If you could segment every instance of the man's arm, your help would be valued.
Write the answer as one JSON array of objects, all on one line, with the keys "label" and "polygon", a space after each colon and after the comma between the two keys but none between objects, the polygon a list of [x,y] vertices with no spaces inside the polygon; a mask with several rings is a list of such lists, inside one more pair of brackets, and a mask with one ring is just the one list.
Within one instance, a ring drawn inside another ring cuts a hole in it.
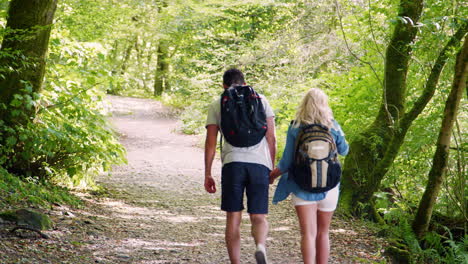
[{"label": "man's arm", "polygon": [[265,136],[269,147],[272,162],[272,166],[274,167],[276,154],[276,139],[275,126],[275,122],[274,117],[268,117],[267,120],[267,131]]},{"label": "man's arm", "polygon": [[215,156],[218,130],[218,126],[213,124],[207,126],[207,131],[205,145],[205,153],[204,157],[205,163],[205,183],[204,181],[205,190],[210,193],[216,193],[216,187],[215,182],[211,175],[212,164]]}]

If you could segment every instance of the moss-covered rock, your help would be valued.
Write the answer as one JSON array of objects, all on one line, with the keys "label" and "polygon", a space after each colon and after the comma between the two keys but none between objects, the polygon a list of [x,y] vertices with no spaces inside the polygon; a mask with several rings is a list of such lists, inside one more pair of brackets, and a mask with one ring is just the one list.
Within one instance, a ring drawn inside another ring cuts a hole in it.
[{"label": "moss-covered rock", "polygon": [[34,211],[30,209],[20,209],[16,210],[6,211],[0,213],[0,216],[3,220],[13,222],[20,226],[24,226],[35,229],[40,230],[48,230],[53,227],[53,223],[47,215]]},{"label": "moss-covered rock", "polygon": [[392,263],[405,264],[413,264],[410,252],[404,249],[399,248],[395,246],[390,246],[385,249],[387,255],[391,257]]}]

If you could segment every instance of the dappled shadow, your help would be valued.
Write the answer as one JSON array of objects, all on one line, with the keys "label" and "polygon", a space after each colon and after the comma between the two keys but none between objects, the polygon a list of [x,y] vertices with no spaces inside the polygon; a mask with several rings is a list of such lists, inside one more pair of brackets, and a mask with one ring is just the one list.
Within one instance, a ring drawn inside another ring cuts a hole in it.
[{"label": "dappled shadow", "polygon": [[[90,206],[81,212],[92,220],[95,231],[89,232],[93,243],[86,243],[86,247],[99,263],[229,263],[224,241],[225,213],[220,210],[220,194],[210,195],[203,190],[203,150],[198,147],[201,141],[200,137],[183,135],[177,132],[177,121],[169,117],[160,103],[149,100],[109,97],[114,107],[112,121],[122,136],[121,140],[128,152],[128,165],[115,167],[111,178],[103,175],[97,181],[111,191],[103,197],[84,197]],[[301,263],[300,235],[294,209],[288,201],[271,207],[269,216],[270,230],[268,241],[268,253],[271,263]],[[363,241],[372,234],[365,229],[357,231],[347,223],[337,219],[333,221],[331,230],[332,252],[330,263],[360,263],[359,259],[380,260],[379,243]],[[253,263],[254,243],[250,235],[250,224],[248,214],[243,213],[241,232],[242,244],[242,263]],[[213,172],[220,190],[220,161],[215,161]],[[269,193],[273,193],[273,185]]]}]

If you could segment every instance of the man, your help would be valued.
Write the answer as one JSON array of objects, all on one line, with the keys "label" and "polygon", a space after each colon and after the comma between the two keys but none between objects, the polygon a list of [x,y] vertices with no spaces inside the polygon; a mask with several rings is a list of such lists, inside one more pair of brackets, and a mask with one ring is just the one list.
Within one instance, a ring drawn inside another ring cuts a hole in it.
[{"label": "man", "polygon": [[[223,165],[222,172],[222,196],[221,209],[225,211],[227,217],[225,235],[226,244],[231,263],[240,264],[240,225],[242,217],[244,189],[247,195],[247,208],[252,226],[251,232],[256,244],[255,257],[258,263],[267,263],[265,247],[268,230],[268,223],[266,217],[268,210],[269,173],[273,167],[276,151],[276,143],[274,114],[268,102],[264,96],[260,95],[261,101],[265,110],[267,126],[265,135],[258,144],[248,147],[235,147],[224,140],[221,156]],[[206,126],[207,132],[205,146],[205,181],[204,185],[207,192],[216,193],[216,185],[211,173],[212,164],[216,150],[217,134],[221,127],[221,99],[217,99],[209,106]],[[226,90],[232,86],[245,85],[243,73],[237,69],[230,69],[223,74],[223,86]]]}]

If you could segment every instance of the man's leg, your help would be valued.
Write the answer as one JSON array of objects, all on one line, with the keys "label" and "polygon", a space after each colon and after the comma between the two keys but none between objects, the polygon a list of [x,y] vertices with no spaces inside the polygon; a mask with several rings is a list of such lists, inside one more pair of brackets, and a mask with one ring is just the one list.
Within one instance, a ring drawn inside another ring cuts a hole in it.
[{"label": "man's leg", "polygon": [[265,246],[268,232],[268,223],[266,218],[266,214],[250,214],[251,228],[251,233],[255,241],[255,245],[261,244]]},{"label": "man's leg", "polygon": [[242,211],[237,212],[227,212],[227,217],[225,235],[225,239],[228,252],[230,260],[232,264],[240,264],[240,226],[242,215]]},{"label": "man's leg", "polygon": [[243,168],[242,163],[234,162],[223,165],[222,171],[222,194],[221,209],[226,211],[226,222],[225,239],[228,252],[231,263],[236,264],[240,264],[240,226],[242,214],[242,210],[244,209],[243,202],[243,196],[245,181],[245,171]]},{"label": "man's leg", "polygon": [[256,249],[255,256],[257,263],[265,264],[267,263],[266,250],[265,248],[268,231],[268,223],[266,217],[268,209],[269,172],[270,172],[268,168],[259,164],[248,164],[248,183],[246,186],[246,190],[248,207],[248,211],[252,225],[251,232],[256,244]]},{"label": "man's leg", "polygon": [[250,218],[252,226],[251,227],[251,232],[253,237],[255,241],[256,247],[255,256],[257,264],[267,264],[266,247],[265,248],[268,231],[268,223],[266,219],[266,214],[250,214]]}]

